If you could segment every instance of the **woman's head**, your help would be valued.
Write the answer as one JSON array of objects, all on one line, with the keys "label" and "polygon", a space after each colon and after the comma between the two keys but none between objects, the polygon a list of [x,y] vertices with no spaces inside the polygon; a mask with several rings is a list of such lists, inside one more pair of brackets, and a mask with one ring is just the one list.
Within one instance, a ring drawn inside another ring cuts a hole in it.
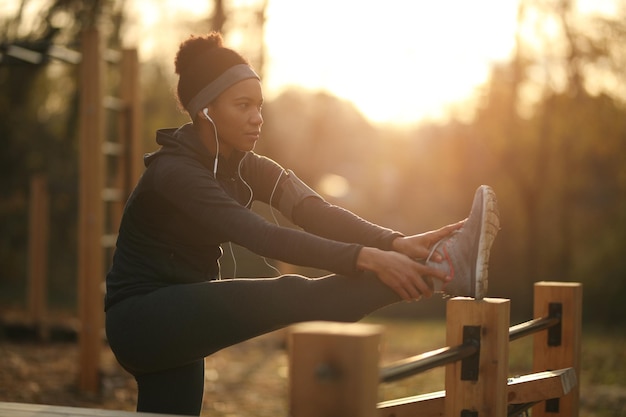
[{"label": "woman's head", "polygon": [[224,47],[221,35],[215,31],[203,36],[191,36],[181,44],[175,59],[175,70],[179,77],[177,92],[179,104],[190,114],[192,121],[196,119],[198,112],[212,102],[226,89],[238,82],[252,78],[260,79],[250,66],[246,59],[232,49]]},{"label": "woman's head", "polygon": [[180,76],[178,86],[178,98],[182,107],[188,112],[206,144],[211,151],[229,155],[232,150],[247,151],[252,150],[259,138],[263,119],[261,113],[263,95],[259,77],[242,56],[230,49],[223,47],[221,35],[214,32],[200,37],[192,36],[181,44],[175,61],[176,71]]}]

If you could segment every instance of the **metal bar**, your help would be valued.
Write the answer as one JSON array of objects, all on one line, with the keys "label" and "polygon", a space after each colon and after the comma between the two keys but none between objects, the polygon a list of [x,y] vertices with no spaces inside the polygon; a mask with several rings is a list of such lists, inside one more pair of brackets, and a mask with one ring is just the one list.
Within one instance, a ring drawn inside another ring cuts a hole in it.
[{"label": "metal bar", "polygon": [[121,99],[113,96],[105,96],[103,100],[103,104],[106,109],[120,112],[126,109],[125,101]]},{"label": "metal bar", "polygon": [[42,53],[19,46],[15,45],[9,45],[6,51],[6,55],[11,56],[17,59],[33,64],[37,65],[42,63],[44,59],[44,55]]},{"label": "metal bar", "polygon": [[512,341],[529,335],[539,331],[544,330],[559,324],[561,319],[557,317],[544,317],[535,319],[510,327],[509,332],[509,340]]},{"label": "metal bar", "polygon": [[100,242],[102,247],[105,248],[113,248],[116,246],[117,238],[117,234],[107,234],[102,236],[101,235]]},{"label": "metal bar", "polygon": [[101,196],[103,201],[108,202],[117,202],[122,201],[123,195],[123,194],[122,190],[115,188],[103,188],[101,192]]},{"label": "metal bar", "polygon": [[109,141],[105,141],[102,145],[102,150],[103,154],[110,156],[120,156],[124,150],[124,146],[118,143]]},{"label": "metal bar", "polygon": [[381,369],[379,374],[381,383],[391,382],[424,372],[428,370],[464,359],[475,354],[478,350],[478,346],[474,343],[466,343],[462,345],[451,347],[445,347],[401,360]]},{"label": "metal bar", "polygon": [[67,48],[63,46],[59,45],[50,45],[47,52],[50,57],[60,60],[67,63],[74,64],[79,64],[82,59],[81,53]]},{"label": "metal bar", "polygon": [[108,63],[115,64],[121,61],[121,52],[111,49],[105,49],[103,55],[104,60]]},{"label": "metal bar", "polygon": [[[476,343],[472,342],[453,347],[445,347],[401,360],[381,369],[379,374],[381,383],[391,382],[421,373],[434,368],[445,365],[470,357],[478,351],[479,347]],[[560,317],[545,317],[531,320],[514,326],[509,328],[509,340],[512,341],[545,329],[558,325],[560,322]]]}]

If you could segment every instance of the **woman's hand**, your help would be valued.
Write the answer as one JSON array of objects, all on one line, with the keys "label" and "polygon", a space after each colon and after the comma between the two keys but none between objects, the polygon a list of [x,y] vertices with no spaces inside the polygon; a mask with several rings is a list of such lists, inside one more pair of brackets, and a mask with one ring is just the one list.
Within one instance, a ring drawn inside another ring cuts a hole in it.
[{"label": "woman's hand", "polygon": [[385,251],[378,249],[364,246],[361,250],[357,259],[357,266],[359,269],[371,271],[377,274],[378,278],[398,294],[404,300],[409,301],[432,296],[433,292],[432,288],[423,277],[432,277],[447,281],[451,278],[445,276],[443,272],[432,268],[418,262],[401,253],[392,251]]},{"label": "woman's hand", "polygon": [[[421,234],[396,238],[392,243],[392,249],[397,252],[401,253],[413,259],[420,260],[425,260],[428,256],[432,248],[437,242],[453,233],[455,231],[461,228],[465,222],[463,219],[462,221],[448,225],[436,230],[427,232]],[[439,263],[442,259],[436,252],[431,259]]]}]

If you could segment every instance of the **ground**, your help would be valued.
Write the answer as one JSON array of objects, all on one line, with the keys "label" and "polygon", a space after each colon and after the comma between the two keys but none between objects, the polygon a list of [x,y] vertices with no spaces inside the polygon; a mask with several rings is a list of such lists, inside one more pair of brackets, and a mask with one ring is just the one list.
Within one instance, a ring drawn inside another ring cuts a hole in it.
[{"label": "ground", "polygon": [[[124,410],[134,410],[136,399],[136,388],[134,379],[118,365],[110,350],[104,345],[101,356],[102,388],[98,396],[78,391],[76,384],[78,372],[78,345],[73,342],[35,343],[31,341],[13,342],[5,341],[0,344],[0,401],[46,404]],[[287,371],[287,359],[281,335],[275,334],[251,341],[220,352],[206,360],[204,415],[219,416],[269,416],[286,415]]]}]

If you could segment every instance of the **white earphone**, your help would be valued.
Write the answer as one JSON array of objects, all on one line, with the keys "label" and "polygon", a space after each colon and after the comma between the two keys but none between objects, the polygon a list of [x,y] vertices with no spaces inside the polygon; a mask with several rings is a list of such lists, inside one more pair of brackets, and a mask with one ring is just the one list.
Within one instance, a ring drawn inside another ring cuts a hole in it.
[{"label": "white earphone", "polygon": [[217,175],[218,162],[219,152],[219,142],[216,124],[214,122],[208,113],[208,108],[205,107],[203,110],[203,113],[205,117],[213,126],[216,145],[216,155],[214,161],[214,166],[213,171],[215,178]]},{"label": "white earphone", "polygon": [[206,119],[212,123],[214,124],[213,120],[212,119],[209,115],[208,112],[208,108],[204,108],[203,111],[203,113]]}]

